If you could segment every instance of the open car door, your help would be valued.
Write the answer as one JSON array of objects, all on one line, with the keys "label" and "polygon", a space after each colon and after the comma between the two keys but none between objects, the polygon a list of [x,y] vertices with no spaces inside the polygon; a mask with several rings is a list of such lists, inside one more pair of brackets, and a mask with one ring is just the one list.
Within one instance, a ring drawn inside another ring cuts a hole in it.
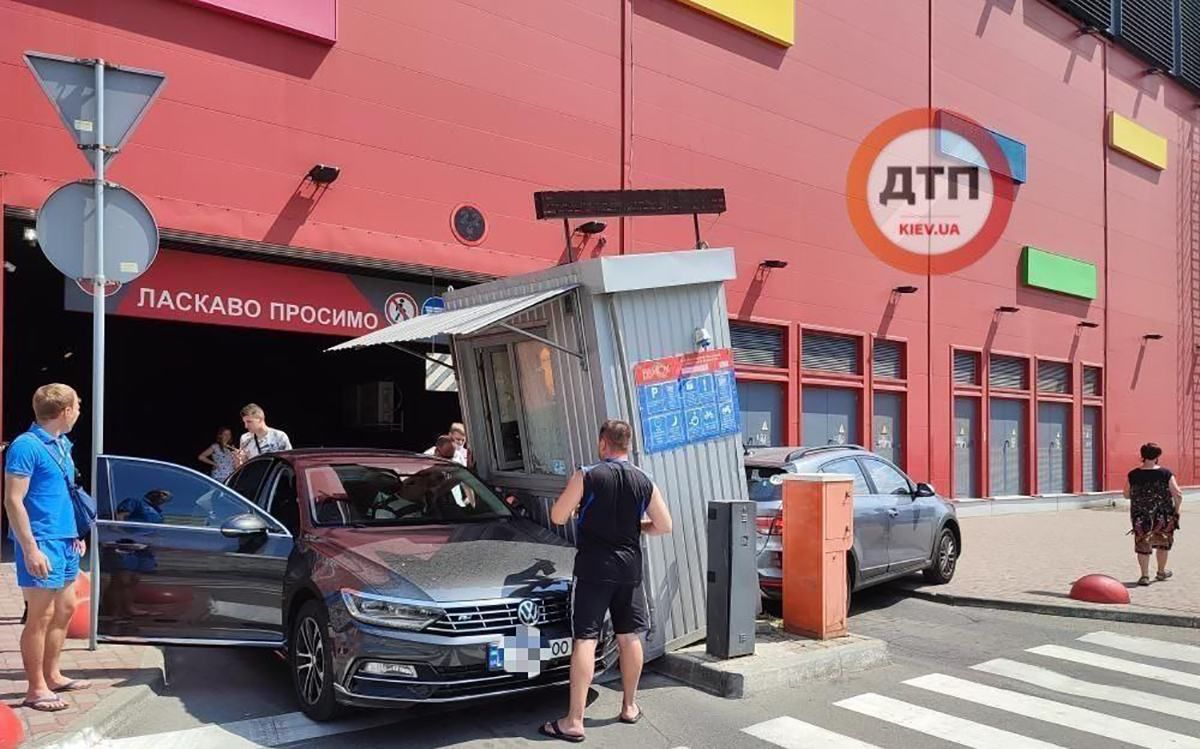
[{"label": "open car door", "polygon": [[110,641],[155,642],[169,644],[281,646],[285,640],[282,611],[284,572],[294,541],[289,531],[278,521],[233,490],[196,471],[164,462],[133,458],[102,456],[99,461],[98,533],[100,562],[98,638]]}]

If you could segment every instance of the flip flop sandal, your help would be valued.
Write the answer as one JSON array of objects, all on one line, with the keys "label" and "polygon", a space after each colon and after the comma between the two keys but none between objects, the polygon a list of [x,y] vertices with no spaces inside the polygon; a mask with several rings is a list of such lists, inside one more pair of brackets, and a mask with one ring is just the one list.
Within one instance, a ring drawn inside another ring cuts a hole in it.
[{"label": "flip flop sandal", "polygon": [[1156,581],[1165,581],[1169,579],[1173,576],[1173,572],[1168,570],[1156,574]]},{"label": "flip flop sandal", "polygon": [[1150,586],[1150,580],[1148,576],[1140,577],[1137,583],[1140,586]]},{"label": "flip flop sandal", "polygon": [[54,688],[54,692],[71,692],[84,690],[88,689],[92,686],[90,682],[86,680],[71,679],[63,685]]},{"label": "flip flop sandal", "polygon": [[[21,703],[21,707],[25,707],[39,712],[54,713],[69,709],[70,705],[65,702],[56,695],[49,697],[45,697],[34,700],[26,700]],[[61,706],[50,707],[52,704]]]},{"label": "flip flop sandal", "polygon": [[559,725],[559,721],[556,720],[550,723],[539,725],[538,732],[542,735],[552,739],[560,740],[572,743],[582,743],[586,738],[582,735],[575,735],[564,733]]},{"label": "flip flop sandal", "polygon": [[630,719],[623,716],[619,716],[619,722],[624,724],[633,725],[638,723],[642,719],[644,712],[640,708],[638,714],[634,718]]}]

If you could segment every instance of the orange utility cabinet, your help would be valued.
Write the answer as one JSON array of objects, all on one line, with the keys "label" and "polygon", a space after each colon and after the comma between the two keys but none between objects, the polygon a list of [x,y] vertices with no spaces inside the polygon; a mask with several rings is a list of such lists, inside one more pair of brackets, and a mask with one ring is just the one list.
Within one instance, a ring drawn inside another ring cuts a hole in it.
[{"label": "orange utility cabinet", "polygon": [[853,484],[851,476],[838,474],[782,474],[783,600],[784,630],[819,639],[826,639],[847,635],[846,619],[848,595],[847,554],[853,543]]}]

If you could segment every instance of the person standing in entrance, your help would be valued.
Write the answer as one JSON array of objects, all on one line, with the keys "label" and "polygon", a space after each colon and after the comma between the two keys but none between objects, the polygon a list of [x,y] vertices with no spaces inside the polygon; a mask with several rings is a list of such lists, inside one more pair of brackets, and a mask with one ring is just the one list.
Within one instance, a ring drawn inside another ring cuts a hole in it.
[{"label": "person standing in entrance", "polygon": [[5,457],[6,502],[14,544],[16,576],[27,605],[27,618],[19,643],[28,686],[22,705],[41,712],[57,712],[70,707],[58,694],[89,688],[89,682],[68,678],[60,671],[60,658],[70,620],[76,608],[75,581],[86,545],[79,537],[70,490],[77,477],[71,452],[73,443],[66,437],[80,417],[81,403],[75,391],[67,385],[52,384],[40,387],[33,396],[34,424],[10,444]]},{"label": "person standing in entrance", "polygon": [[217,481],[223,483],[231,476],[237,467],[238,449],[233,444],[232,430],[227,427],[220,427],[217,433],[216,441],[198,456],[198,461],[209,466],[212,478]]},{"label": "person standing in entrance", "polygon": [[1149,568],[1150,555],[1153,550],[1157,558],[1156,581],[1165,581],[1174,575],[1167,567],[1168,555],[1173,545],[1173,537],[1179,523],[1183,495],[1172,472],[1157,463],[1163,451],[1156,443],[1146,443],[1139,449],[1143,465],[1129,472],[1123,495],[1132,501],[1130,507],[1132,531],[1141,574],[1137,584],[1144,586],[1150,585]]},{"label": "person standing in entrance", "polygon": [[643,651],[640,634],[648,629],[649,621],[643,585],[641,535],[669,535],[672,521],[662,493],[649,476],[629,462],[628,457],[633,431],[629,423],[617,420],[606,421],[600,429],[598,450],[601,462],[574,474],[550,511],[553,523],[564,526],[577,511],[578,538],[572,606],[573,651],[570,672],[570,704],[568,716],[539,726],[540,734],[573,743],[584,741],[584,715],[587,694],[594,675],[596,651],[606,612],[610,614],[618,645],[624,695],[618,721],[634,725],[643,717],[635,699],[643,664]]},{"label": "person standing in entrance", "polygon": [[244,407],[241,412],[243,424],[247,432],[241,436],[240,441],[241,460],[247,460],[265,454],[291,450],[292,446],[288,435],[281,430],[269,427],[266,422],[265,412],[259,405],[252,403]]}]

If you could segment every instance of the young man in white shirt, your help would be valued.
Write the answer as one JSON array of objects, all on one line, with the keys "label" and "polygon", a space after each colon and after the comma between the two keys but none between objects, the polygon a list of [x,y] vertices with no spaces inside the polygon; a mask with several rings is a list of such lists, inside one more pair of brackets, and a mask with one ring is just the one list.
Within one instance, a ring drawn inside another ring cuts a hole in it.
[{"label": "young man in white shirt", "polygon": [[247,432],[241,436],[240,441],[241,460],[244,461],[265,454],[291,450],[292,445],[287,434],[281,430],[270,427],[266,423],[264,410],[257,404],[251,403],[244,407],[241,412],[242,420]]}]

